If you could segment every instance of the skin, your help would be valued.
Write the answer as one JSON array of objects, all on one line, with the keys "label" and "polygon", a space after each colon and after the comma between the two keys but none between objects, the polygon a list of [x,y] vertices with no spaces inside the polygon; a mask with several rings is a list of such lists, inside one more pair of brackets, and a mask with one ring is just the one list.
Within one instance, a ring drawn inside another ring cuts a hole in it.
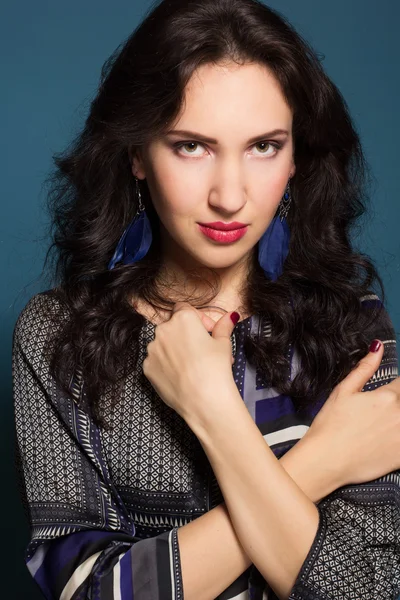
[{"label": "skin", "polygon": [[[208,266],[217,270],[221,278],[221,289],[212,304],[230,311],[239,308],[242,319],[247,314],[242,306],[239,291],[247,277],[247,268],[253,249],[275,215],[289,179],[296,173],[293,159],[292,112],[285,100],[276,79],[265,67],[257,64],[204,65],[193,75],[186,88],[184,108],[169,130],[189,130],[217,140],[216,144],[201,142],[193,136],[165,135],[152,141],[138,151],[132,162],[132,173],[140,179],[146,178],[154,206],[160,219],[162,252],[165,269],[172,273],[179,286],[188,285],[187,270]],[[246,235],[236,242],[222,245],[207,238],[199,229],[197,224],[218,221],[226,222],[237,221],[250,225]],[[281,128],[289,133],[266,137],[261,134]],[[187,142],[180,150],[172,147],[175,142]],[[248,140],[260,135],[259,140],[249,145]],[[279,151],[272,143],[283,144]],[[194,284],[198,290],[199,284],[197,279]]]},{"label": "skin", "polygon": [[[162,319],[156,329],[156,337],[148,346],[143,371],[163,401],[182,416],[197,436],[209,459],[225,499],[224,503],[178,530],[185,600],[213,600],[253,562],[280,598],[287,598],[316,534],[318,523],[317,501],[348,480],[339,454],[344,447],[356,466],[365,449],[355,440],[345,408],[380,365],[383,349],[353,372],[359,374],[346,389],[341,402],[337,400],[322,412],[318,422],[280,461],[276,459],[248,412],[233,380],[230,338],[233,328],[228,314],[213,323],[187,303],[177,302],[168,320]],[[210,266],[217,270],[221,278],[221,290],[212,303],[229,311],[238,310],[241,301],[239,291],[246,280],[248,262],[256,244],[275,215],[288,181],[296,173],[293,159],[292,114],[276,80],[262,65],[205,65],[194,75],[187,86],[184,108],[171,129],[187,129],[217,139],[218,143],[202,143],[173,150],[173,141],[200,142],[195,136],[166,136],[152,141],[133,158],[132,173],[140,179],[147,179],[153,203],[160,219],[162,251],[165,269],[172,273],[183,289],[187,286],[187,270]],[[244,222],[250,227],[242,240],[222,246],[205,237],[195,223],[215,220]],[[363,412],[362,432],[371,431],[371,456],[378,452],[377,437],[372,435],[377,423],[378,390],[362,394]],[[398,409],[398,380],[397,388],[387,400],[387,415],[382,420],[381,440],[391,440],[392,447],[399,428],[393,426]],[[260,135],[259,142],[283,142],[280,151],[247,140]],[[287,135],[266,137],[261,134],[278,128],[287,130]],[[334,427],[329,430],[329,417],[334,414]],[[142,305],[139,311],[147,316],[147,307]],[[364,473],[363,482],[375,478]],[[352,443],[358,452],[348,452]],[[182,370],[182,364],[192,366]]]}]

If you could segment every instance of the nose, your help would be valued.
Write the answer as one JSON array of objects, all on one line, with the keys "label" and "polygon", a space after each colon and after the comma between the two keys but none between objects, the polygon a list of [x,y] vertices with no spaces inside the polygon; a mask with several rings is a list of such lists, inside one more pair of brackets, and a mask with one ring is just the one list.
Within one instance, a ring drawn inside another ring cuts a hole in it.
[{"label": "nose", "polygon": [[242,178],[237,167],[233,169],[221,171],[216,175],[215,184],[212,188],[209,195],[209,204],[220,212],[228,215],[232,215],[239,212],[245,205],[247,201],[247,190]]}]

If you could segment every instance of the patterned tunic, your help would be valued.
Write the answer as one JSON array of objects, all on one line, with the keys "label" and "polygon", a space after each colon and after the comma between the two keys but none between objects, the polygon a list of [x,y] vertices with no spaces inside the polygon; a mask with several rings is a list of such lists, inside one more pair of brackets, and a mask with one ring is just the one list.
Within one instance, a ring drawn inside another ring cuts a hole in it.
[{"label": "patterned tunic", "polygon": [[[201,444],[183,419],[159,398],[141,369],[148,343],[154,338],[155,325],[145,319],[141,329],[138,368],[129,370],[122,396],[116,406],[107,409],[107,418],[113,427],[109,430],[97,427],[84,406],[85,395],[79,370],[71,380],[72,398],[63,392],[50,374],[45,352],[64,317],[59,303],[50,291],[35,295],[23,309],[15,326],[13,344],[13,379],[17,448],[16,456],[22,496],[31,527],[31,537],[25,556],[27,568],[47,599],[74,600],[184,600],[177,529],[223,502],[220,488]],[[395,600],[400,594],[400,470],[371,482],[339,488],[317,504],[320,520],[316,536],[291,592],[290,600],[368,599],[373,600]],[[246,360],[243,351],[244,336],[256,331],[259,323],[256,315],[237,323],[231,338],[234,357],[233,376],[242,398],[264,438],[278,458],[290,449],[307,431],[320,407],[296,413],[291,398],[275,391]],[[387,311],[383,308],[373,334],[385,343],[384,357],[379,368],[362,390],[367,391],[386,384],[398,376],[398,360],[394,328]],[[255,566],[251,566],[219,596],[218,600],[269,600],[277,598]],[[288,352],[292,379],[300,368],[295,345],[290,345]],[[364,307],[382,303],[374,293],[361,299]],[[271,335],[269,325],[263,333]]]}]

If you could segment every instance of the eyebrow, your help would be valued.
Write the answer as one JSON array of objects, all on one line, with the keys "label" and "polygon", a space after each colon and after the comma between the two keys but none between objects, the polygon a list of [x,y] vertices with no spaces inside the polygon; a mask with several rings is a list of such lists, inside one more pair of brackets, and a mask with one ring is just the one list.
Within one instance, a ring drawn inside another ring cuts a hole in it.
[{"label": "eyebrow", "polygon": [[[166,133],[166,135],[177,135],[186,136],[189,138],[195,138],[210,144],[218,144],[218,140],[211,138],[205,136],[195,132],[186,130],[171,130]],[[276,129],[269,132],[264,133],[257,136],[253,137],[247,141],[248,145],[261,139],[268,138],[272,136],[281,135],[289,135],[288,131],[284,129]]]}]

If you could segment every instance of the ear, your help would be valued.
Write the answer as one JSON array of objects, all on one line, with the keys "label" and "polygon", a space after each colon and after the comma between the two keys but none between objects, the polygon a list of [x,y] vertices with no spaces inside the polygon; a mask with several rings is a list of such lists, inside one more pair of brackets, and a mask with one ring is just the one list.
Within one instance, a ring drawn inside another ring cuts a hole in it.
[{"label": "ear", "polygon": [[131,149],[129,152],[129,158],[131,165],[132,174],[139,179],[145,179],[146,175],[145,174],[144,161],[140,149]]},{"label": "ear", "polygon": [[292,165],[290,172],[290,178],[292,178],[295,174],[296,170],[296,166],[293,162]]}]

